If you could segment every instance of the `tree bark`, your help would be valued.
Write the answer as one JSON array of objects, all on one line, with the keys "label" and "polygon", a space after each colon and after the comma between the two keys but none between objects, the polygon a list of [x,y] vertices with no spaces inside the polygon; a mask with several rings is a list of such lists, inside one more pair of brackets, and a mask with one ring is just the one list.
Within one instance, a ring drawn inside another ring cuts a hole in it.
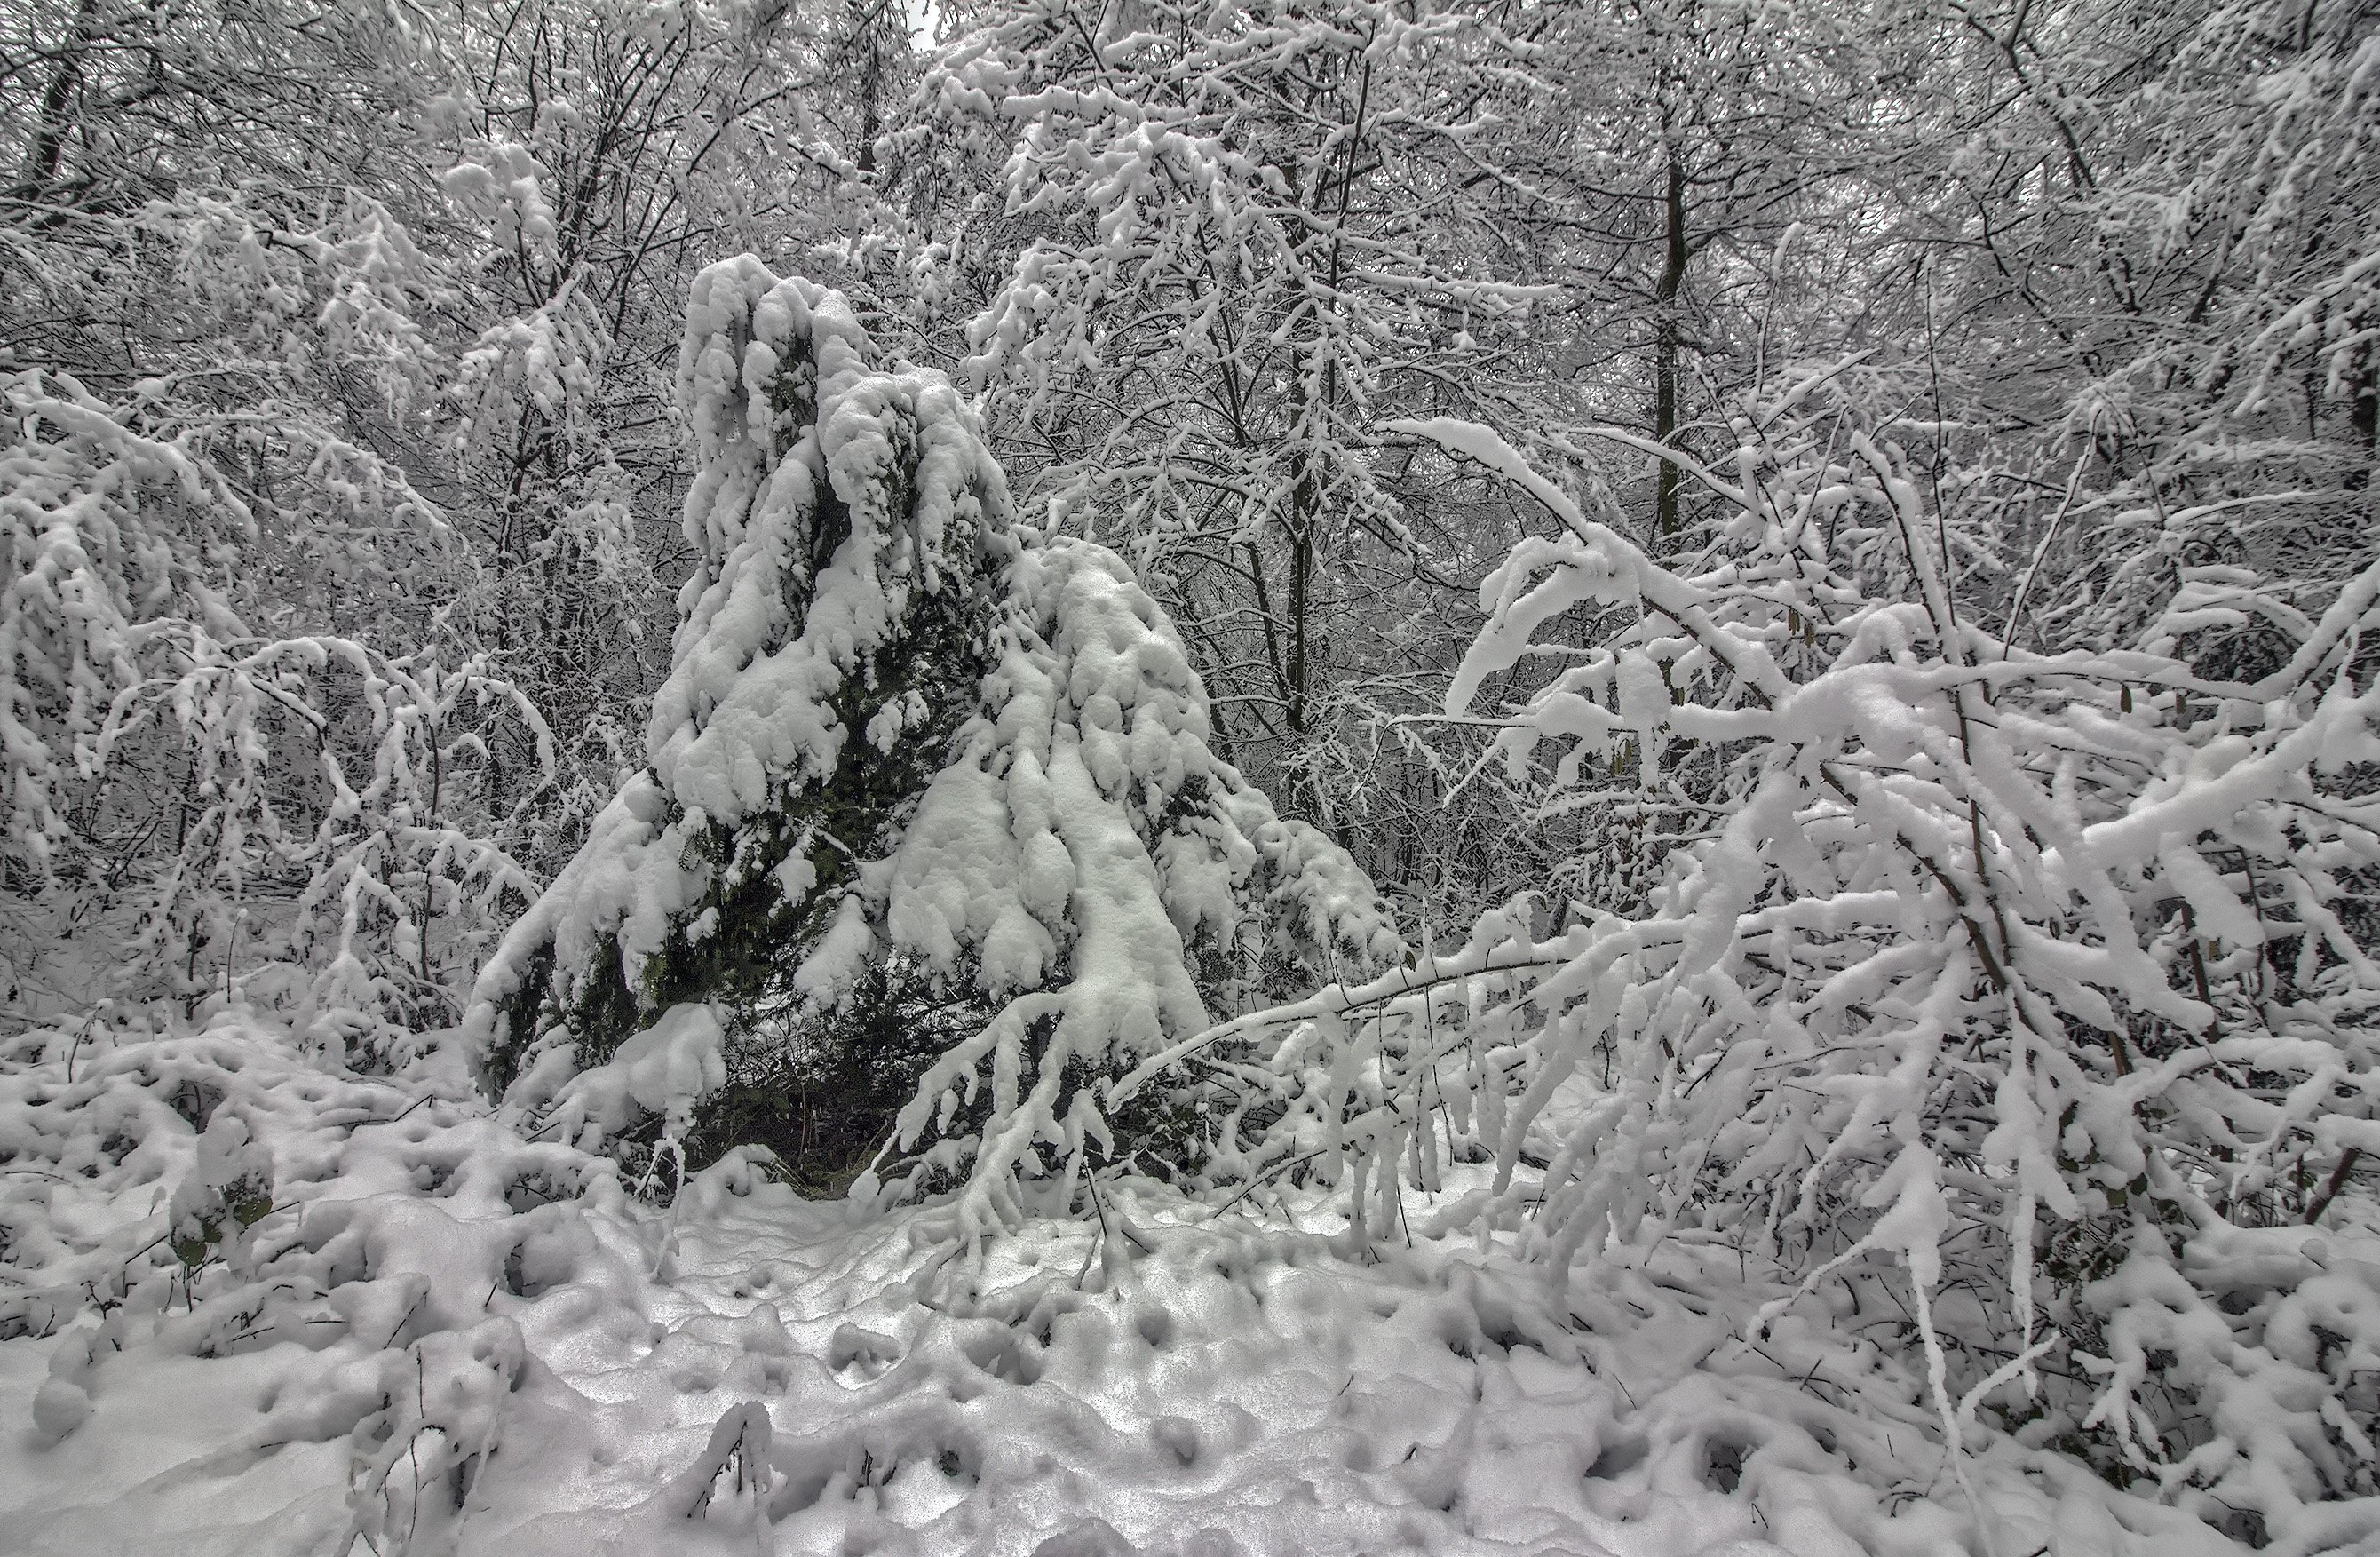
[{"label": "tree bark", "polygon": [[61,165],[70,124],[67,109],[81,82],[83,54],[98,36],[97,0],[80,0],[70,39],[56,64],[42,97],[35,131],[29,151],[25,175],[27,190],[36,197],[54,181]]},{"label": "tree bark", "polygon": [[2349,491],[2362,491],[2368,489],[2376,455],[2380,455],[2380,353],[2365,348],[2361,371],[2357,377],[2350,407],[2350,429],[2362,460],[2348,473],[2344,484]]},{"label": "tree bark", "polygon": [[[1689,257],[1683,169],[1673,147],[1665,157],[1664,261],[1656,292],[1654,432],[1657,443],[1671,446],[1677,433],[1681,342],[1677,305]],[[1681,527],[1681,480],[1677,468],[1665,459],[1656,470],[1655,538],[1663,546],[1674,541]]]}]

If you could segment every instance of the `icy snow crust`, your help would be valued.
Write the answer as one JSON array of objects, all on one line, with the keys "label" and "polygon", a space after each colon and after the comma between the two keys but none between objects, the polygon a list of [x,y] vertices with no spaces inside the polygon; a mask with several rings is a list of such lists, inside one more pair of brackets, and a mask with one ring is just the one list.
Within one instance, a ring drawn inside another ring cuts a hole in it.
[{"label": "icy snow crust", "polygon": [[[0,1545],[18,1553],[415,1553],[769,1552],[1305,1554],[1400,1551],[1671,1557],[1851,1557],[1857,1552],[2187,1557],[2235,1550],[2196,1520],[2114,1491],[2058,1457],[1999,1446],[1971,1468],[1994,1529],[1985,1544],[1930,1437],[1922,1385],[1815,1308],[1748,1339],[1729,1322],[1771,1295],[1725,1250],[1578,1269],[1559,1304],[1496,1243],[1427,1240],[1352,1259],[1331,1237],[1111,1190],[1104,1222],[1030,1222],[990,1244],[975,1286],[962,1285],[945,1204],[883,1213],[801,1201],[735,1157],[694,1179],[666,1211],[624,1195],[610,1162],[507,1129],[464,1081],[375,1080],[322,1071],[281,1032],[226,1016],[201,1031],[136,1037],[36,1031],[1,1051]],[[204,1195],[232,1138],[270,1174],[273,1209],[188,1270],[158,1241],[180,1200]],[[2380,1261],[2380,1239],[2333,1235],[2330,1261]]]}]

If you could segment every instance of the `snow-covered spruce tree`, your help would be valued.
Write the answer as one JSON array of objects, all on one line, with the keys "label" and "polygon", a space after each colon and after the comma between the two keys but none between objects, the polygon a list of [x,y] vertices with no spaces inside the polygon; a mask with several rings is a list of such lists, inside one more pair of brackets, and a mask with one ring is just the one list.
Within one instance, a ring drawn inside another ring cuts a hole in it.
[{"label": "snow-covered spruce tree", "polygon": [[[1068,1204],[1089,1150],[1125,1154],[1102,1111],[1104,1079],[1206,1024],[1208,1004],[1268,988],[1266,962],[1325,977],[1391,957],[1399,947],[1366,881],[1339,848],[1273,808],[1208,748],[1207,697],[1169,623],[1115,555],[1090,542],[1044,540],[1012,521],[1005,482],[964,401],[939,373],[880,371],[842,297],[743,258],[708,268],[692,287],[676,393],[697,444],[686,534],[699,559],[648,732],[647,760],[598,819],[585,845],[508,937],[483,974],[467,1026],[492,1088],[556,1114],[586,1143],[648,1122],[681,1154],[703,1097],[732,1082],[780,1087],[856,1034],[910,1049],[859,1057],[921,1076],[896,1134],[910,1168],[969,1179],[965,1226],[978,1233],[1025,1208],[1020,1182],[1058,1171],[1053,1204]],[[949,1033],[947,1052],[917,1052],[919,1034]]]}]

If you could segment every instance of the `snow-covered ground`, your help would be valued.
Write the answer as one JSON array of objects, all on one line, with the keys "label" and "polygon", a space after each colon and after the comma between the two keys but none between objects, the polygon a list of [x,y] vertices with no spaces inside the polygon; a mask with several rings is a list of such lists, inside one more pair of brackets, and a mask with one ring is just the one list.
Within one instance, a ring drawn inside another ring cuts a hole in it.
[{"label": "snow-covered ground", "polygon": [[[2181,1557],[2236,1549],[2207,1527],[2003,1440],[1954,1464],[1914,1381],[1816,1298],[1752,1336],[1730,1320],[1768,1296],[1727,1249],[1580,1266],[1564,1293],[1471,1237],[1361,1252],[1309,1229],[1111,1186],[1094,1222],[1025,1226],[970,1260],[950,1240],[948,1209],[809,1204],[738,1160],[698,1176],[665,1209],[630,1194],[606,1162],[507,1129],[461,1086],[328,1075],[272,1032],[227,1017],[200,1034],[31,1033],[0,1064],[0,1551],[37,1554],[560,1553],[1152,1553],[1517,1552],[1655,1557],[1971,1552],[1997,1557]],[[157,1240],[176,1213],[202,1240],[206,1186],[269,1171],[272,1209],[242,1233],[222,1219],[196,1272]]]}]

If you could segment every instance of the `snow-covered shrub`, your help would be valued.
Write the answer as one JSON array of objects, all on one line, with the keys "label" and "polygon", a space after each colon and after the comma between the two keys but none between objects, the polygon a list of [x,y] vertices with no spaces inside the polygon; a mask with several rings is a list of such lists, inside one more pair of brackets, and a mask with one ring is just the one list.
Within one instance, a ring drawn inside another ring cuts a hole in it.
[{"label": "snow-covered shrub", "polygon": [[[2380,568],[2351,580],[2316,620],[2288,610],[2236,571],[2202,571],[2140,643],[2046,655],[2017,649],[1950,595],[1943,560],[1958,527],[1892,431],[1817,393],[1823,372],[1742,409],[1731,464],[1689,470],[1713,511],[1711,547],[1690,571],[1667,568],[1580,510],[1485,428],[1441,420],[1407,429],[1482,461],[1537,497],[1560,528],[1522,546],[1482,592],[1488,621],[1448,702],[1459,715],[1574,606],[1627,613],[1618,632],[1558,652],[1561,669],[1524,704],[1481,711],[1503,724],[1497,753],[1584,806],[1638,808],[1670,834],[1646,903],[1626,915],[1575,899],[1549,924],[1523,910],[1488,916],[1463,950],[1242,1024],[1291,1036],[1243,1085],[1292,1109],[1253,1109],[1244,1171],[1332,1162],[1352,1180],[1350,1214],[1384,1230],[1400,1174],[1427,1183],[1432,1153],[1480,1137],[1500,1155],[1495,1184],[1443,1213],[1516,1225],[1551,1266],[1690,1231],[1777,1263],[1797,1284],[1746,1323],[1763,1323],[1888,1258],[1906,1274],[1894,1324],[1926,1372],[1942,1438],[1976,1443],[1981,1422],[2080,1454],[2216,1524],[2315,1549],[2380,1528],[2370,1471],[2380,1308],[2367,1235],[2304,1230],[2365,1203],[2346,1193],[2380,1141],[2380,979],[2359,896],[2380,854],[2378,688],[2359,686],[2362,638],[2380,612]],[[2254,620],[2288,640],[2273,669],[2252,681],[2194,667],[2193,635]],[[1294,1055],[1333,1089],[1306,1115]]]},{"label": "snow-covered shrub", "polygon": [[305,1005],[323,1044],[388,1050],[404,1028],[453,1020],[446,986],[469,977],[480,934],[534,890],[500,844],[519,800],[490,793],[482,770],[491,733],[502,729],[550,766],[542,722],[483,656],[391,655],[363,639],[252,627],[249,616],[282,607],[257,595],[240,560],[251,551],[275,567],[291,559],[197,434],[155,438],[138,431],[145,412],[102,403],[72,380],[25,371],[5,382],[8,419],[0,428],[0,514],[11,573],[0,602],[0,790],[9,819],[0,855],[10,892],[68,920],[123,931],[105,993],[225,996],[261,967],[275,970],[249,993]]},{"label": "snow-covered shrub", "polygon": [[[416,236],[429,195],[389,138],[431,41],[405,23],[360,12],[298,27],[270,6],[232,17],[152,14],[101,5],[59,40],[58,91],[74,82],[72,119],[0,233],[8,331],[0,345],[0,543],[9,554],[0,609],[0,865],[10,891],[11,1021],[42,1018],[102,997],[280,1002],[325,1045],[394,1059],[408,1028],[451,1022],[486,929],[534,889],[509,857],[552,764],[516,655],[498,669],[470,519],[475,499],[437,469],[460,299],[443,242]],[[290,79],[318,81],[304,136],[224,135],[217,125],[266,123]],[[125,130],[125,116],[187,109],[196,90],[211,108],[188,139]],[[135,88],[113,51],[85,46],[121,29],[148,39],[151,75]],[[387,167],[371,189],[323,182],[324,165]]]},{"label": "snow-covered shrub", "polygon": [[[314,16],[276,3],[191,13],[103,1],[7,16],[11,51],[45,63],[1,80],[18,182],[0,224],[0,500],[8,567],[0,631],[0,864],[12,892],[0,909],[9,1026],[80,1007],[91,993],[288,999],[315,1006],[325,1041],[407,1049],[399,1030],[450,1023],[500,905],[568,855],[617,775],[608,735],[621,712],[638,721],[661,665],[641,627],[665,609],[647,545],[677,472],[667,400],[688,231],[783,239],[791,179],[750,177],[755,147],[778,144],[795,54],[781,14],[694,12],[662,28],[640,12],[560,3],[499,15],[466,6]],[[522,54],[504,32],[540,28],[555,47]],[[386,771],[395,746],[421,781]]]},{"label": "snow-covered shrub", "polygon": [[683,1143],[686,1104],[725,1080],[801,1076],[886,1001],[940,1008],[947,1046],[873,1056],[922,1080],[898,1124],[903,1150],[940,1137],[916,1165],[970,1176],[973,1231],[1018,1210],[1016,1182],[1063,1165],[1065,1201],[1089,1151],[1123,1153],[1099,1102],[1104,1077],[1206,1025],[1208,1003],[1390,957],[1398,943],[1361,871],[1313,830],[1285,819],[1208,748],[1207,698],[1169,623],[1118,557],[1091,542],[1042,540],[1012,520],[1005,483],[967,407],[939,373],[875,369],[867,341],[840,296],[743,258],[704,271],[690,297],[677,394],[697,444],[685,533],[698,560],[647,735],[647,761],[595,821],[586,845],[503,943],[480,981],[468,1025],[492,1083],[528,1106],[555,1106],[585,1142],[659,1114],[666,1141]]},{"label": "snow-covered shrub", "polygon": [[[358,645],[323,641],[345,661],[351,679],[333,689],[348,710],[343,741],[317,735],[324,797],[310,836],[289,851],[291,867],[305,873],[285,939],[272,943],[305,979],[301,1004],[310,1036],[332,1055],[391,1064],[410,1056],[418,1032],[446,1027],[460,1014],[459,994],[509,918],[534,898],[538,884],[508,850],[532,821],[540,793],[534,782],[508,797],[499,784],[552,779],[556,763],[539,712],[516,686],[493,675],[487,656],[472,656],[449,669],[433,651],[389,660]],[[490,748],[499,737],[528,749],[534,767],[500,770]]]}]

